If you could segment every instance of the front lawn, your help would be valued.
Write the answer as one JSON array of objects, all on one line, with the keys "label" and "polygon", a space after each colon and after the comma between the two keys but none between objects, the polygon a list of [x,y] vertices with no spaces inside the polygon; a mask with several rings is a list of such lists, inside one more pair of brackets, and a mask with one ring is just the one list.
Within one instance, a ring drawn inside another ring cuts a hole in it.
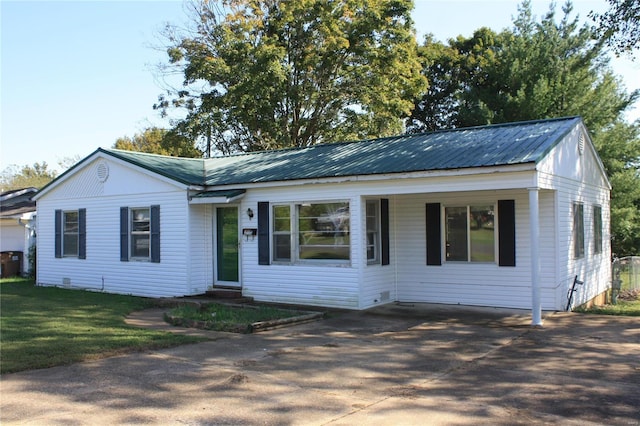
[{"label": "front lawn", "polygon": [[202,341],[202,338],[136,328],[126,324],[123,319],[131,312],[154,306],[151,299],[86,291],[34,286],[33,281],[22,279],[0,280],[0,333],[1,343],[0,374],[40,368],[44,368],[104,357],[126,352],[161,348]]},{"label": "front lawn", "polygon": [[611,304],[599,306],[594,306],[587,309],[576,309],[576,312],[595,314],[613,315],[632,316],[640,316],[640,300],[618,300],[616,305]]},{"label": "front lawn", "polygon": [[577,312],[598,314],[611,315],[634,316],[640,316],[640,290],[624,290],[619,294],[616,305],[612,304],[598,306],[594,306],[586,309],[582,308],[576,309]]}]

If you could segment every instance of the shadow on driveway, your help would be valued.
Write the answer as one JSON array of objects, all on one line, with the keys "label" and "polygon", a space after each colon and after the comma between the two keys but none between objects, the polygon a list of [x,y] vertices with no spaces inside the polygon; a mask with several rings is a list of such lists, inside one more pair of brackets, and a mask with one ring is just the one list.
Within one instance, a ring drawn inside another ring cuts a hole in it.
[{"label": "shadow on driveway", "polygon": [[[363,312],[331,311],[326,320],[250,335],[204,332],[212,341],[145,353],[137,353],[73,365],[5,375],[1,383],[0,421],[4,424],[106,424],[141,423],[164,424],[446,424],[640,424],[640,321],[636,318],[560,313],[547,313],[543,328],[529,328],[530,314],[526,311],[419,304],[405,305],[393,304]],[[130,318],[140,326],[164,328],[161,311],[149,311]]]}]

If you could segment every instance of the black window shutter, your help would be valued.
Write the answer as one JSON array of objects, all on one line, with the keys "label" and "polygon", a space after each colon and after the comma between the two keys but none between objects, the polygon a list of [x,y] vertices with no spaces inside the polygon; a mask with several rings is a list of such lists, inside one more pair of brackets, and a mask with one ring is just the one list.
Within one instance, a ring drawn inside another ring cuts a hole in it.
[{"label": "black window shutter", "polygon": [[516,266],[516,248],[515,225],[515,200],[498,200],[498,215],[499,249],[499,266]]},{"label": "black window shutter", "polygon": [[258,263],[261,265],[270,265],[270,251],[269,218],[269,202],[258,202]]},{"label": "black window shutter", "polygon": [[82,208],[78,210],[78,224],[79,228],[78,239],[78,259],[86,259],[86,208]]},{"label": "black window shutter", "polygon": [[390,252],[389,229],[389,199],[380,199],[380,205],[381,247],[381,261],[382,265],[390,265]]},{"label": "black window shutter", "polygon": [[54,218],[55,222],[54,226],[55,232],[55,258],[62,258],[62,229],[61,231],[62,223],[62,210],[55,210],[55,214]]},{"label": "black window shutter", "polygon": [[441,256],[441,212],[440,203],[426,203],[426,248],[427,254],[426,265],[442,265]]},{"label": "black window shutter", "polygon": [[128,244],[128,231],[129,215],[129,211],[128,207],[121,207],[120,210],[120,261],[129,261]]},{"label": "black window shutter", "polygon": [[150,211],[150,248],[151,262],[160,263],[160,205],[152,205]]}]

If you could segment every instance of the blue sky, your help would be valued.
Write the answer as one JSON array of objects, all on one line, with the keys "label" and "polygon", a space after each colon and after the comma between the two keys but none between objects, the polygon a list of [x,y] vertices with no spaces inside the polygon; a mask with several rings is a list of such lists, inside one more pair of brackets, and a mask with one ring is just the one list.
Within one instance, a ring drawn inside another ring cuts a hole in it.
[{"label": "blue sky", "polygon": [[[59,169],[58,162],[66,157],[84,157],[99,147],[110,148],[118,137],[130,136],[152,125],[168,126],[151,107],[165,86],[157,78],[156,65],[167,61],[159,33],[167,22],[178,24],[186,21],[185,5],[180,1],[0,1],[1,52],[0,63],[0,171],[11,164],[22,165],[45,161],[54,169]],[[419,38],[430,32],[442,41],[460,34],[468,36],[477,28],[485,26],[498,30],[511,26],[511,19],[517,12],[518,0],[415,0],[416,7],[413,15]],[[640,88],[640,63],[623,59],[613,61],[614,71],[621,76],[629,90]],[[607,0],[575,0],[574,9],[584,20],[590,10],[605,11]],[[549,1],[533,1],[534,13],[539,17],[548,10]],[[640,115],[637,107],[628,117],[636,120]]]}]

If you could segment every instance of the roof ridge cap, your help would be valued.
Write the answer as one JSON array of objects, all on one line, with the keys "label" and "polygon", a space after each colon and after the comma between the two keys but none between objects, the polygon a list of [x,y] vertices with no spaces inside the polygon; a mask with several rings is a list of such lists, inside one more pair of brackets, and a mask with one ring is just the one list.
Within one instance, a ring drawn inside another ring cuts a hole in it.
[{"label": "roof ridge cap", "polygon": [[523,120],[511,122],[506,122],[489,124],[454,128],[444,129],[440,129],[412,134],[409,133],[405,136],[418,136],[439,133],[445,133],[469,130],[479,130],[488,128],[509,127],[527,125],[532,125],[545,122],[566,121],[570,121],[576,119],[581,119],[582,116],[576,115],[574,116],[570,116],[549,118],[532,120]]}]

